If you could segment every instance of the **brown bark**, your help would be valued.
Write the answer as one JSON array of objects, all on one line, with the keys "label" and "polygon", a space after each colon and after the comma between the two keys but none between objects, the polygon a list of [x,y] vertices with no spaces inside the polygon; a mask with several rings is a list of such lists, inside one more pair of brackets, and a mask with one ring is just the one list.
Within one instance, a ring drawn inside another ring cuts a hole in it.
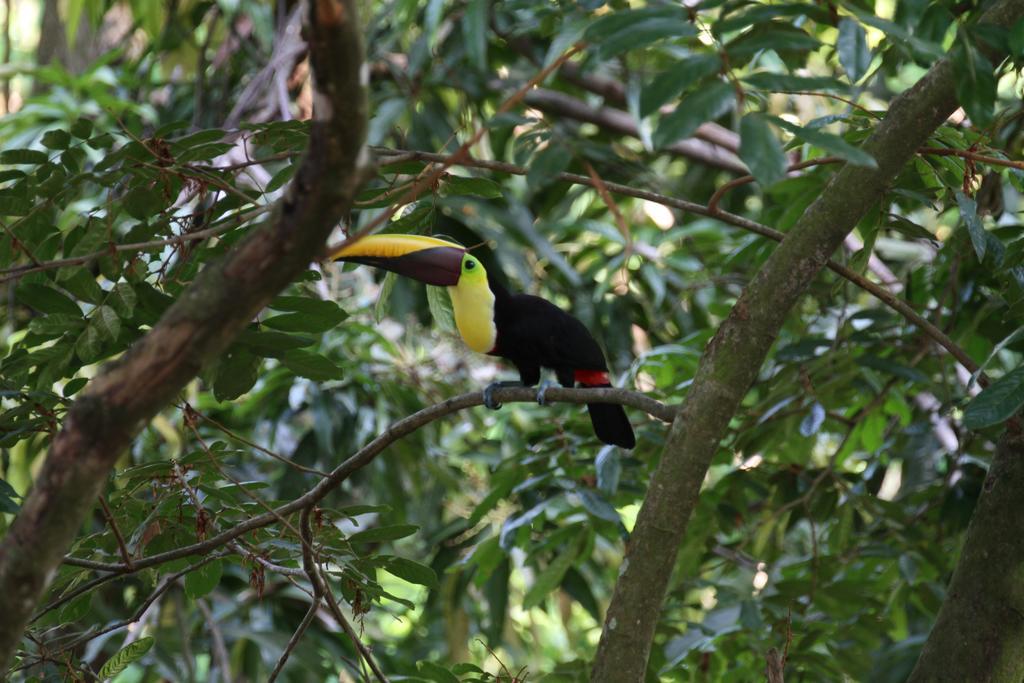
[{"label": "brown bark", "polygon": [[[658,618],[687,522],[697,503],[702,482],[726,428],[751,384],[791,309],[858,221],[886,190],[888,185],[918,148],[957,107],[952,66],[948,58],[938,61],[913,87],[896,98],[886,116],[862,147],[876,159],[877,169],[846,165],[840,169],[746,288],[706,350],[678,417],[675,421],[629,541],[597,651],[592,679],[596,683],[629,683],[643,680]],[[1024,0],[1000,0],[985,13],[982,22],[1008,27],[1024,16]]]},{"label": "brown bark", "polygon": [[1024,435],[1007,433],[1000,441],[995,458],[984,483],[982,493],[970,524],[962,553],[938,617],[909,680],[913,683],[1019,682],[1024,679],[1024,529],[1024,506],[1021,501],[1024,490]]},{"label": "brown bark", "polygon": [[315,0],[310,6],[309,39],[318,105],[312,125],[309,149],[293,183],[268,222],[258,228],[219,263],[207,267],[151,331],[120,360],[106,367],[90,384],[69,411],[59,434],[53,439],[45,464],[0,549],[0,671],[10,663],[28,620],[106,480],[116,459],[150,418],[173,399],[209,359],[220,353],[266,303],[315,259],[333,227],[345,216],[365,175],[366,100],[360,73],[364,60],[354,0]]}]

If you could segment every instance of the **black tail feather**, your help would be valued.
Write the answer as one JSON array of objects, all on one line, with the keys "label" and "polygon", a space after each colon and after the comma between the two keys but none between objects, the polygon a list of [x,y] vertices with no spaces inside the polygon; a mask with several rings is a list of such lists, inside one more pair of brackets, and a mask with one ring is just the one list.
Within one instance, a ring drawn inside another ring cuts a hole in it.
[{"label": "black tail feather", "polygon": [[[606,444],[619,446],[628,449],[635,448],[635,437],[631,425],[623,407],[617,404],[601,403],[589,403],[587,407],[595,433],[600,440]],[[594,385],[582,385],[588,387]],[[611,385],[599,385],[607,387]]]}]

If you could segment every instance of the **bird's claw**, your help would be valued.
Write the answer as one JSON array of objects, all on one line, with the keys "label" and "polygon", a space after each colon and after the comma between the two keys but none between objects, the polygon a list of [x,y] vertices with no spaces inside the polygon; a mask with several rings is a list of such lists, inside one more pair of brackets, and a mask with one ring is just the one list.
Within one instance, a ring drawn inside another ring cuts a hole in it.
[{"label": "bird's claw", "polygon": [[548,380],[544,380],[539,386],[536,398],[537,403],[542,406],[546,405],[545,394],[548,388],[555,385],[552,381]]},{"label": "bird's claw", "polygon": [[501,408],[502,404],[496,401],[493,396],[494,390],[501,387],[503,383],[495,382],[486,386],[483,391],[484,404],[488,409],[497,410]]}]

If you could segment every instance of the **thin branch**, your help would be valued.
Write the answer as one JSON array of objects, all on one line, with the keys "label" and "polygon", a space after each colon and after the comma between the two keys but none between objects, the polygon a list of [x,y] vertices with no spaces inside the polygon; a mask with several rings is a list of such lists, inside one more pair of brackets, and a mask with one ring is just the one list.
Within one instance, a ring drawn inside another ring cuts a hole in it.
[{"label": "thin branch", "polygon": [[[640,138],[640,133],[632,115],[625,111],[611,107],[595,108],[583,101],[558,91],[539,88],[529,92],[525,98],[526,104],[539,110],[580,121],[591,123],[623,135]],[[688,138],[668,144],[663,151],[694,159],[702,163],[735,173],[745,174],[749,171],[744,163],[734,154],[727,149],[701,139]]]},{"label": "thin branch", "polygon": [[[745,175],[726,182],[714,192],[707,205],[708,210],[712,212],[718,212],[718,205],[725,194],[736,187],[751,183],[757,179],[752,175]],[[809,167],[828,164],[843,163],[843,159],[836,157],[823,157],[804,161],[790,165],[787,169],[787,174]]]},{"label": "thin branch", "polygon": [[223,683],[232,683],[233,679],[230,666],[230,660],[223,635],[206,600],[202,599],[196,601],[196,606],[202,614],[211,636],[213,657],[214,661],[219,668]]},{"label": "thin branch", "polygon": [[307,629],[314,619],[319,607],[319,601],[314,599],[302,620],[290,638],[267,679],[267,683],[273,683],[283,668],[292,652],[298,644]]},{"label": "thin branch", "polygon": [[390,683],[369,650],[359,637],[345,616],[333,595],[327,580],[319,570],[317,559],[314,553],[312,536],[311,513],[313,506],[304,508],[300,517],[300,525],[302,530],[303,548],[303,566],[313,586],[317,598],[324,598],[335,618],[349,637],[360,656],[373,672],[379,683]]},{"label": "thin branch", "polygon": [[66,266],[83,265],[114,253],[146,251],[164,246],[177,245],[187,242],[206,239],[223,233],[271,210],[272,205],[265,205],[227,219],[223,224],[193,233],[157,240],[116,245],[111,245],[104,250],[85,255],[42,262],[31,266],[21,266],[0,270],[0,284],[19,278],[30,273],[61,268]]},{"label": "thin branch", "polygon": [[214,419],[190,407],[192,414],[206,422],[229,437],[277,460],[288,466],[300,471],[322,477],[328,476],[328,473],[317,469],[304,466],[282,455],[268,449],[236,433]]},{"label": "thin branch", "polygon": [[[317,503],[355,472],[368,464],[394,442],[437,420],[461,410],[484,405],[483,393],[478,391],[456,396],[425,408],[398,421],[334,469],[331,473],[302,496],[267,513],[252,517],[203,541],[151,556],[136,559],[132,570],[120,564],[108,564],[71,557],[65,557],[66,563],[114,573],[111,577],[129,574],[173,560],[200,554],[206,554],[251,531],[274,523],[279,517],[294,513]],[[640,393],[624,389],[610,388],[570,388],[550,387],[545,394],[546,403],[613,403],[641,410],[666,423],[671,423],[676,414],[676,408],[659,402]],[[528,387],[505,387],[494,390],[493,398],[499,403],[536,403],[536,390]]]},{"label": "thin branch", "polygon": [[117,524],[104,496],[100,495],[98,499],[103,513],[106,519],[108,525],[114,533],[123,564],[130,568],[132,567],[131,556],[126,545],[125,540]]},{"label": "thin branch", "polygon": [[918,150],[920,154],[943,156],[954,156],[985,164],[1024,170],[1024,161],[998,158],[989,155],[979,154],[968,149],[939,148],[933,147],[923,147]]},{"label": "thin branch", "polygon": [[[830,259],[825,265],[831,270],[877,298],[920,329],[946,350],[972,374],[980,368],[968,354],[940,329],[915,311],[911,306],[884,287],[875,283],[856,272]],[[781,243],[787,234],[762,224],[722,210],[711,211],[707,206],[689,201],[675,198],[617,183],[605,181],[604,185],[614,193],[650,201],[691,213],[712,218]],[[374,148],[376,153],[384,156],[379,163],[383,167],[397,162],[393,159],[431,161],[444,156],[426,152]],[[509,163],[475,159],[463,159],[459,165],[518,175],[526,175],[526,168]],[[562,181],[594,187],[594,180],[582,175],[562,172],[556,177]],[[983,387],[989,384],[989,378],[985,375]]]},{"label": "thin branch", "polygon": [[[225,551],[206,556],[179,571],[164,577],[153,591],[130,617],[110,624],[96,631],[90,632],[76,638],[56,649],[47,649],[47,657],[53,657],[76,648],[100,636],[125,627],[140,620],[152,604],[182,577],[214,560],[229,554]],[[19,665],[13,671],[25,669],[41,662],[43,658],[34,658]]]}]

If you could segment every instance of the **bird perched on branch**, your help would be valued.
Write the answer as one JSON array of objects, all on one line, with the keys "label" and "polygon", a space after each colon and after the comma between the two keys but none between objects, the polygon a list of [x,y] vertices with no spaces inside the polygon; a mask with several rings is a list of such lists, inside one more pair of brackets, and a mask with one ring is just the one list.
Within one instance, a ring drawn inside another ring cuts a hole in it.
[{"label": "bird perched on branch", "polygon": [[[519,370],[520,382],[495,382],[484,390],[485,405],[494,410],[501,406],[493,400],[493,390],[501,386],[535,386],[539,382],[542,367],[552,369],[561,386],[611,387],[608,370],[600,347],[580,321],[543,298],[525,294],[512,294],[490,277],[480,261],[461,245],[432,237],[397,234],[380,234],[362,238],[333,251],[329,256],[334,260],[354,262],[388,270],[430,285],[448,287],[456,325],[463,340],[472,350],[506,359]],[[587,406],[596,436],[605,443],[631,449],[635,444],[634,433],[622,405],[592,403]],[[538,391],[537,402],[544,405],[545,381]]]}]

